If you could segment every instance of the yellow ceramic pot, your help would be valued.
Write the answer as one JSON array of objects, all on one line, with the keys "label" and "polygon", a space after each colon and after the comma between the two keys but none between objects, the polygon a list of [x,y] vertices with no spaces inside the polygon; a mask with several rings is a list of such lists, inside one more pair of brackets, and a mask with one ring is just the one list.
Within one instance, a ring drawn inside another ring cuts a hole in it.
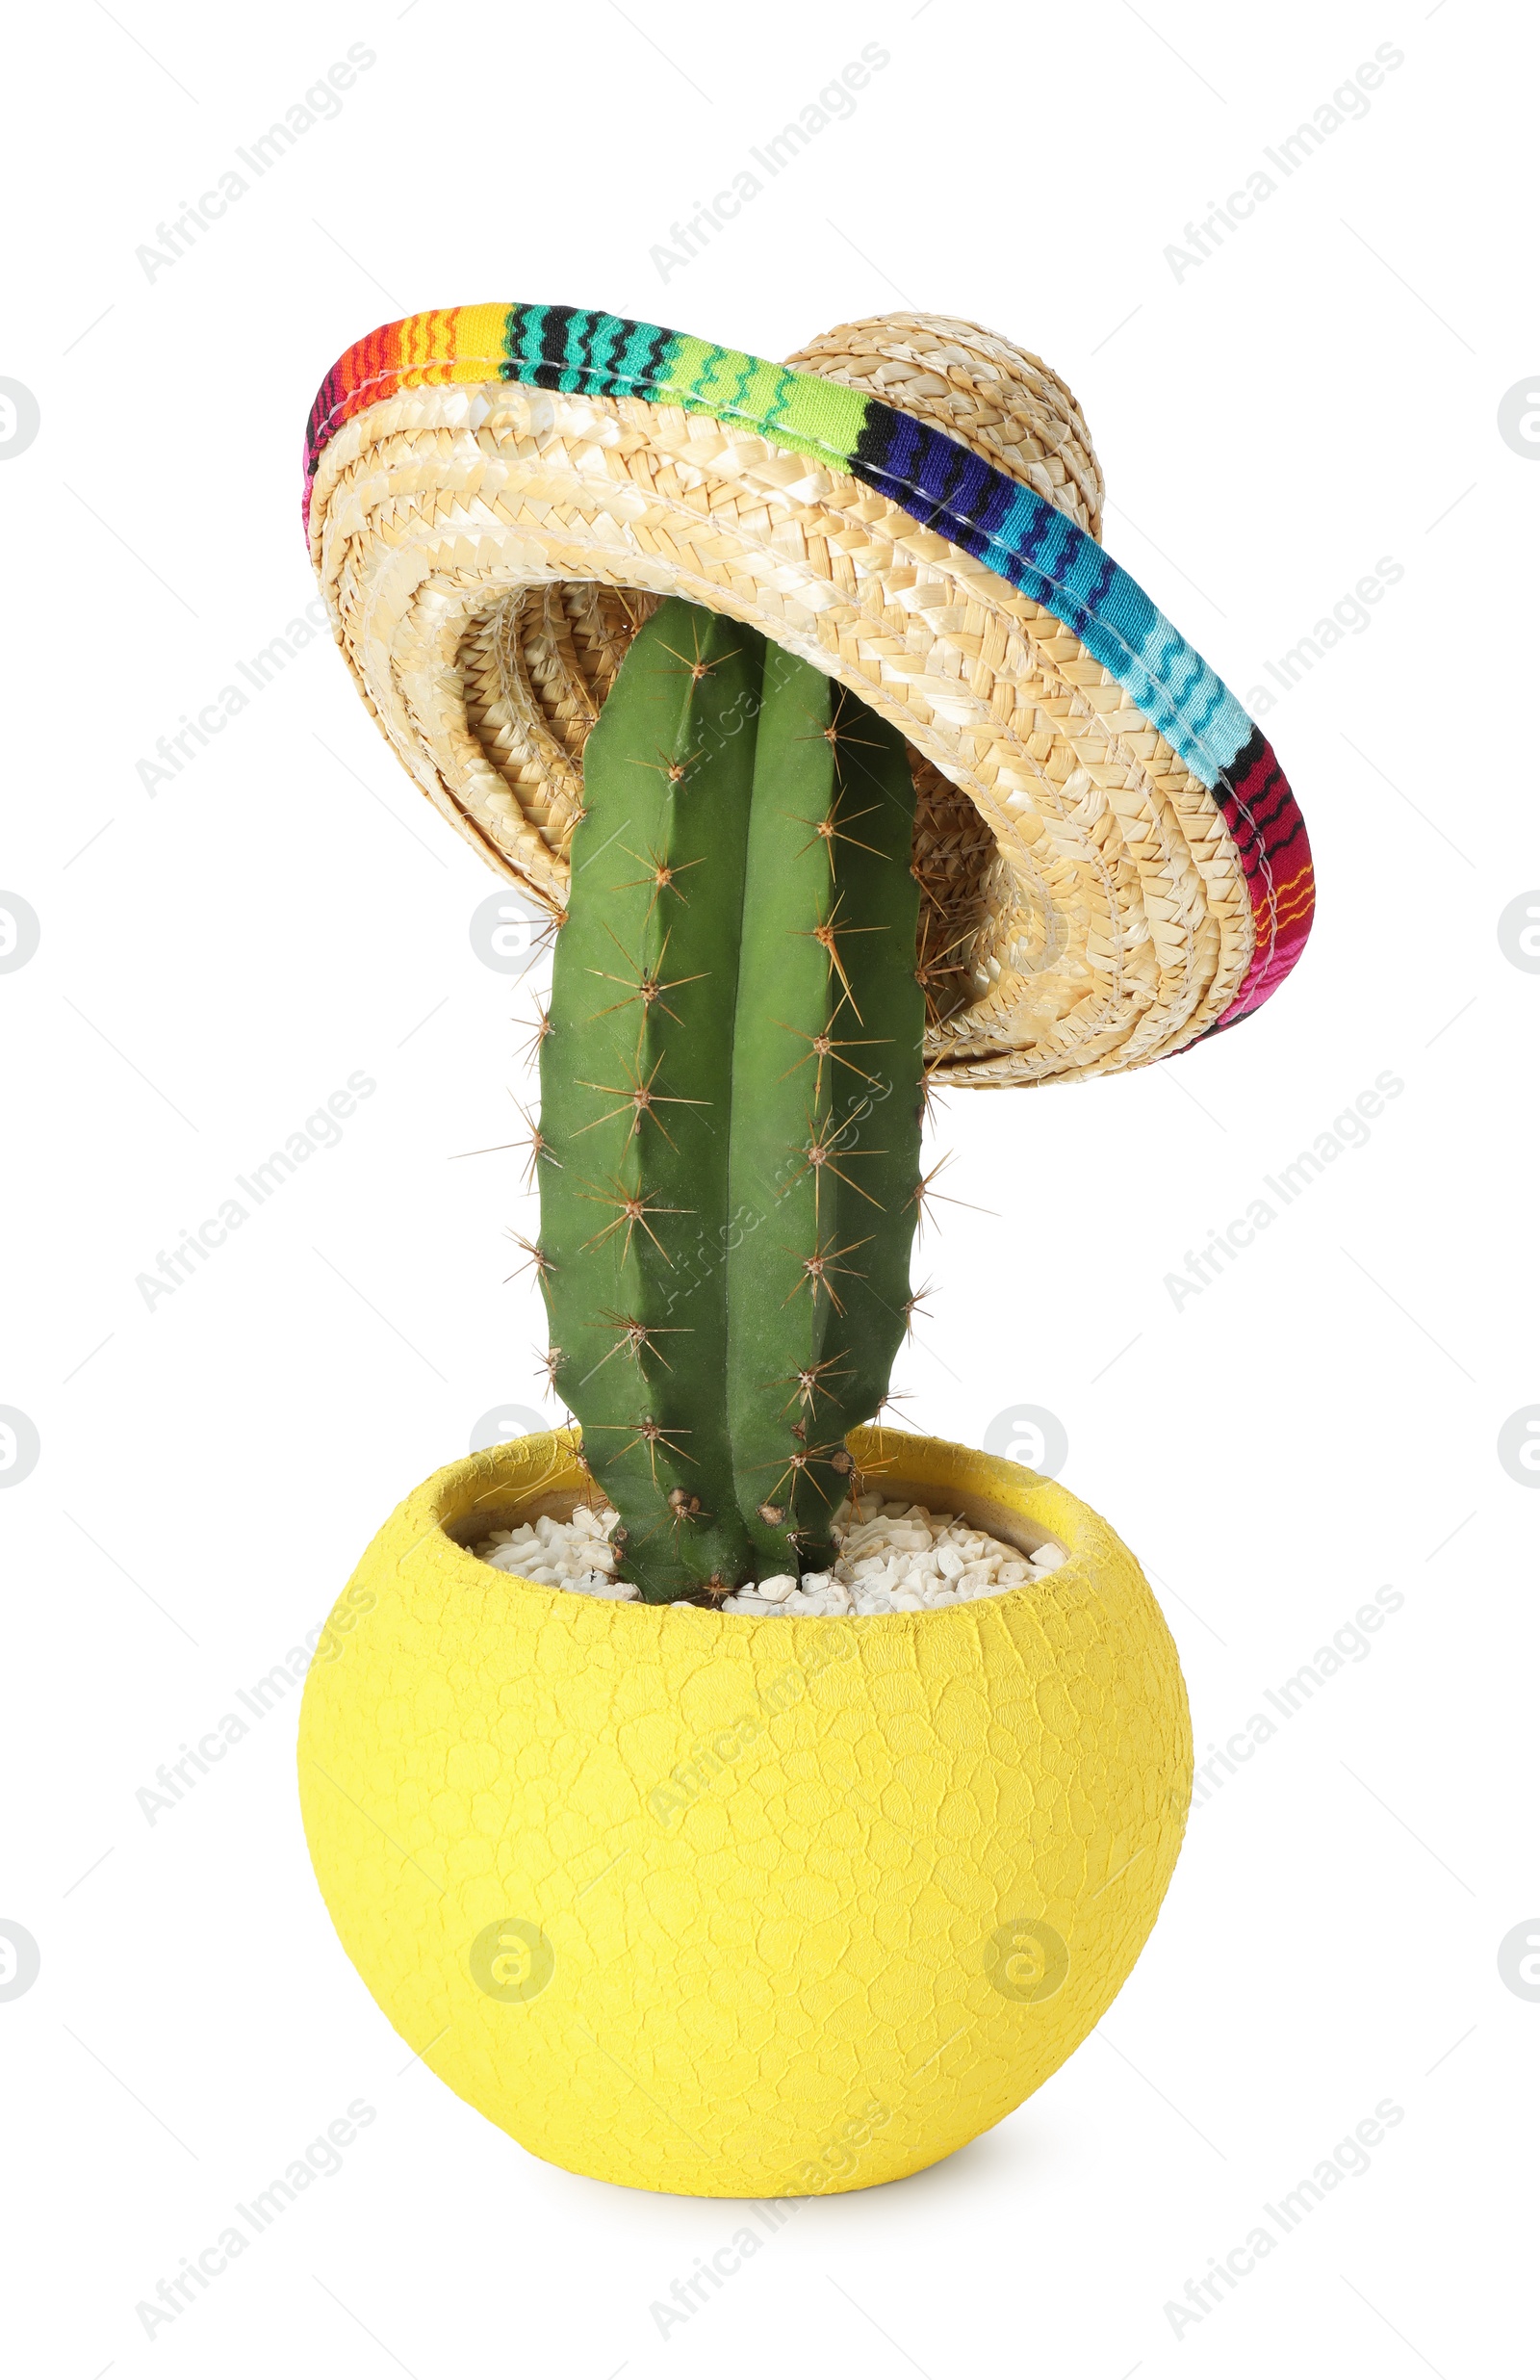
[{"label": "yellow ceramic pot", "polygon": [[[535,2154],[578,2173],[654,2189],[711,2196],[783,2196],[860,2187],[920,2170],[997,2122],[1056,2070],[1102,2016],[1152,1927],[1181,1842],[1193,1770],[1187,1702],[1173,1643],[1136,1562],[1109,1527],[1064,1488],[1014,1464],[936,1440],[885,1433],[883,1484],[1028,1547],[1055,1539],[1070,1558],[1043,1580],[951,1611],[800,1620],[597,1600],[500,1573],[466,1548],[533,1511],[570,1512],[581,1485],[570,1435],[528,1437],[446,1467],[402,1504],[372,1544],[331,1616],[306,1684],[299,1743],[302,1813],[318,1879],[344,1946],[393,2026],[449,2085]],[[851,1438],[859,1462],[875,1460],[873,1433]]]}]

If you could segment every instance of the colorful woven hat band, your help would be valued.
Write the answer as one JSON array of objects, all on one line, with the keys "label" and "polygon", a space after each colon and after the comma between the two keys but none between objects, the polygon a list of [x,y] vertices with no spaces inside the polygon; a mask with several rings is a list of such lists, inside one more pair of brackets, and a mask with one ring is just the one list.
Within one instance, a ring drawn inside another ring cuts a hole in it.
[{"label": "colorful woven hat band", "polygon": [[[955,435],[842,379],[783,366],[651,324],[561,306],[464,307],[393,323],[352,346],[324,379],[308,425],[305,504],[313,553],[360,682],[362,595],[356,556],[367,537],[381,552],[394,535],[380,492],[393,466],[392,413],[380,414],[369,528],[351,511],[342,463],[312,520],[312,499],[327,448],[361,416],[414,392],[513,384],[604,401],[621,424],[640,405],[720,424],[718,472],[732,467],[732,440],[810,460],[870,491],[862,519],[900,518],[907,563],[950,548],[955,578],[965,556],[1019,597],[1018,615],[1050,615],[1031,638],[1059,672],[1060,702],[1039,675],[1030,693],[1000,694],[999,654],[981,652],[968,731],[977,742],[981,703],[1004,714],[1027,756],[1081,717],[1104,737],[1099,766],[1079,761],[1054,830],[1093,889],[1098,870],[1110,887],[1102,921],[1087,927],[1091,969],[1104,964],[1099,944],[1122,935],[1131,947],[1112,963],[1135,971],[1141,936],[1157,946],[1161,990],[1140,996],[1170,1011],[1160,1032],[1135,1000],[1123,1023],[1069,1022],[1062,986],[1037,1022],[1031,1050],[1001,1018],[942,1052],[961,1080],[1032,1079],[1147,1061],[1255,1011],[1296,965],[1311,925],[1314,882],[1304,823],[1267,739],[1210,667],[1074,517]],[[1012,971],[1019,1013],[1030,1011],[1032,971],[1055,959],[1053,919],[1035,952],[1020,933],[994,973]],[[475,544],[456,508],[465,477],[445,479],[438,565],[454,574],[454,540]],[[917,742],[946,774],[945,706],[931,677]],[[399,484],[423,518],[423,439],[413,446],[403,425]],[[1179,931],[1208,973],[1202,990],[1171,989]],[[849,592],[839,539],[822,523],[830,583]],[[1207,841],[1194,802],[1202,788],[1217,815]],[[954,670],[969,667],[967,636],[953,635]],[[904,595],[915,571],[889,569],[886,584]],[[365,689],[399,747],[377,685]],[[944,616],[910,608],[927,636]],[[903,656],[893,660],[895,702],[903,701]],[[1100,514],[1071,489],[1072,508],[1098,522]],[[1137,900],[1119,888],[1132,869],[1140,878]],[[1245,883],[1230,918],[1225,885]],[[958,684],[961,721],[970,687]]]}]

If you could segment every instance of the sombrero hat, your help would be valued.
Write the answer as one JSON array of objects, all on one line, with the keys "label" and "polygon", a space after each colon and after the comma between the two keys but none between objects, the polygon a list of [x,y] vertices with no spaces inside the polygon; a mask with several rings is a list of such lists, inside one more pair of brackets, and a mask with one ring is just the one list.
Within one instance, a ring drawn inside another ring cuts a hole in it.
[{"label": "sombrero hat", "polygon": [[1313,883],[1306,830],[1269,743],[1223,684],[1099,543],[1103,481],[1074,397],[1047,367],[1005,340],[952,318],[905,314],[841,325],[782,365],[607,313],[517,303],[456,308],[393,323],[350,347],[322,382],[308,427],[305,503],[311,551],[339,640],[366,701],[419,787],[497,869],[554,916],[562,910],[584,741],[635,628],[670,593],[740,619],[842,681],[909,738],[918,794],[913,867],[924,892],[917,966],[929,996],[928,1065],[942,1081],[984,1085],[1088,1075],[1162,1058],[1254,1011],[1296,964],[1312,921]]}]

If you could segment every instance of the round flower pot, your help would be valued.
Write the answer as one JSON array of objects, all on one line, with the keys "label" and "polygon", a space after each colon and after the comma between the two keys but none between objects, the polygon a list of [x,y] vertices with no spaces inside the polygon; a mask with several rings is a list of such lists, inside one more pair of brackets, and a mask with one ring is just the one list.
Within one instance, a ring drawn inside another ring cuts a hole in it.
[{"label": "round flower pot", "polygon": [[522,1580],[478,1562],[468,1547],[536,1511],[569,1513],[583,1485],[571,1434],[532,1436],[446,1467],[404,1502],[370,1546],[322,1634],[306,1686],[299,1735],[300,1799],[316,1875],[343,1944],[390,2022],[445,2082],[533,2153],[578,2173],[651,2189],[718,2197],[777,2197],[857,2188],[921,2170],[1003,2118],[1064,2062],[1116,1995],[1152,1926],[1178,1852],[1192,1780],[1186,1696],[1172,1642],[1136,1562],[1106,1523],[1062,1488],[1013,1463],[918,1436],[860,1431],[850,1448],[883,1485],[1029,1549],[1054,1539],[1069,1558],[1047,1577],[950,1610],[797,1620],[595,1598]]}]

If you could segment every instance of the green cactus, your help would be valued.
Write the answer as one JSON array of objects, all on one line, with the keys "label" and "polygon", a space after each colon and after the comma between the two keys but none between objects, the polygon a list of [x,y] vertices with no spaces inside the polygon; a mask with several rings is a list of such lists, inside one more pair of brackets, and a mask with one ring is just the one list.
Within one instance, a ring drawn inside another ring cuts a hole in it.
[{"label": "green cactus", "polygon": [[539,1273],[549,1313],[553,1384],[582,1425],[586,1458],[626,1530],[621,1569],[651,1602],[723,1593],[751,1578],[827,1564],[830,1519],[847,1486],[846,1432],[880,1407],[909,1313],[909,1253],[917,1211],[924,999],[914,972],[918,892],[910,867],[915,796],[904,738],[833,681],[737,623],[670,599],[636,636],[584,750],[584,796],[541,1053]]}]

